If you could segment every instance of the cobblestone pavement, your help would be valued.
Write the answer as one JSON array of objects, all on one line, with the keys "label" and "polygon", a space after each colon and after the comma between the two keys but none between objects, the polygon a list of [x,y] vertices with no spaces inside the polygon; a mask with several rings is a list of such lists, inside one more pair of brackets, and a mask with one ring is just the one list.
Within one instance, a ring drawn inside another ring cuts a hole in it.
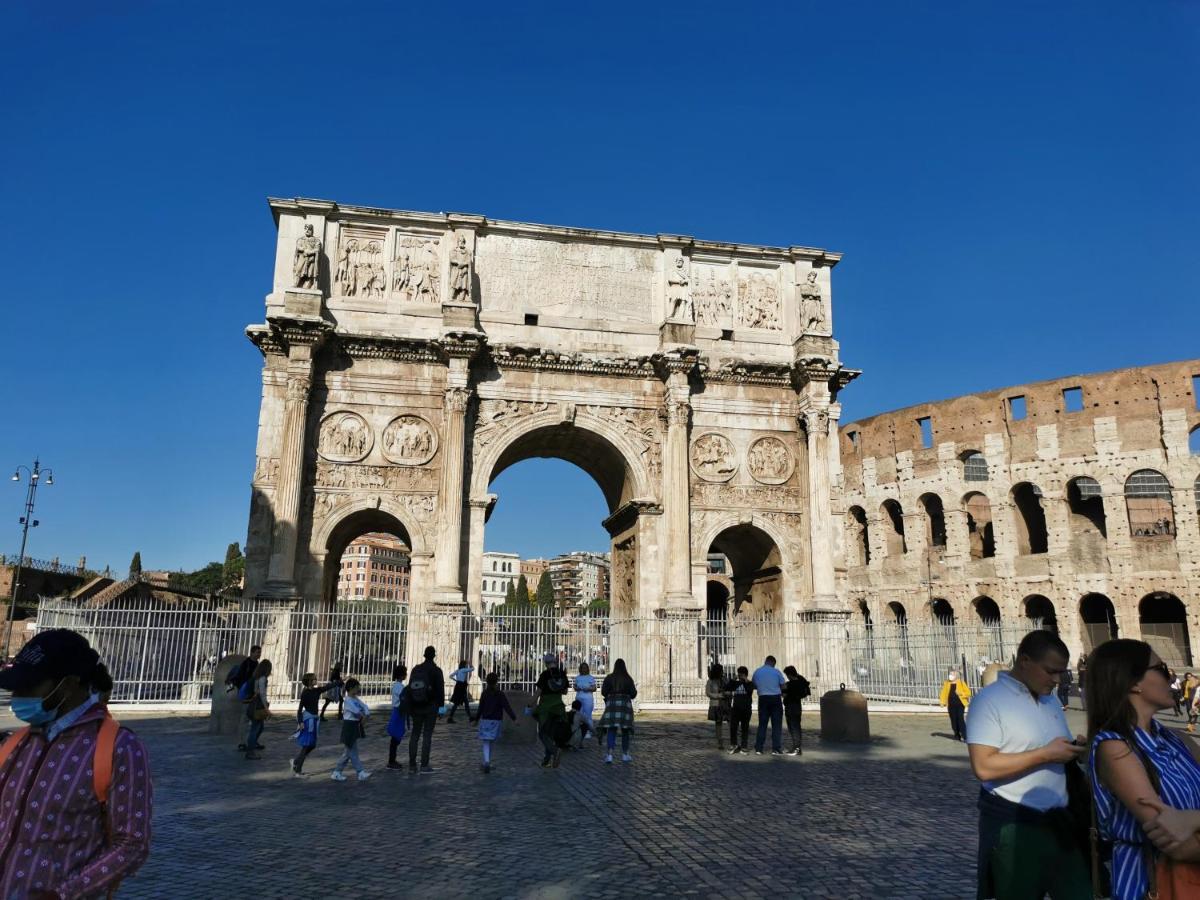
[{"label": "cobblestone pavement", "polygon": [[262,760],[245,761],[229,737],[207,735],[206,717],[138,718],[119,713],[149,744],[156,795],[153,848],[148,864],[118,892],[127,898],[225,898],[235,891],[258,899],[303,897],[590,898],[649,896],[848,898],[965,898],[973,896],[977,785],[968,769],[965,746],[951,741],[943,715],[873,716],[871,745],[824,745],[814,731],[806,731],[802,758],[717,754],[711,725],[700,716],[639,717],[630,764],[605,765],[595,746],[565,755],[558,770],[540,769],[540,747],[517,735],[498,744],[492,774],[482,775],[474,727],[439,723],[434,736],[434,775],[414,776],[384,769],[388,741],[378,714],[361,748],[371,779],[337,784],[328,778],[338,751],[335,723],[328,723],[306,767],[312,776],[292,779],[287,762],[295,749],[284,717],[269,722]]}]

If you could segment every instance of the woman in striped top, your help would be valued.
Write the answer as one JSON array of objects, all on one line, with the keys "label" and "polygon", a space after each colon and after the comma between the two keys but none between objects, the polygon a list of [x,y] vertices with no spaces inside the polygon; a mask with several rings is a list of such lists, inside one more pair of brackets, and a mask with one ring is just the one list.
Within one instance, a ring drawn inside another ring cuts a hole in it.
[{"label": "woman in striped top", "polygon": [[[1104,643],[1090,655],[1087,676],[1089,734],[1091,743],[1090,765],[1097,818],[1102,837],[1113,842],[1112,877],[1114,900],[1143,900],[1149,888],[1151,873],[1161,851],[1155,850],[1148,831],[1164,847],[1170,860],[1200,862],[1200,842],[1184,822],[1200,822],[1200,769],[1183,740],[1153,719],[1156,712],[1173,707],[1169,670],[1147,643],[1122,638]],[[1163,835],[1171,830],[1184,839],[1178,842]]]}]

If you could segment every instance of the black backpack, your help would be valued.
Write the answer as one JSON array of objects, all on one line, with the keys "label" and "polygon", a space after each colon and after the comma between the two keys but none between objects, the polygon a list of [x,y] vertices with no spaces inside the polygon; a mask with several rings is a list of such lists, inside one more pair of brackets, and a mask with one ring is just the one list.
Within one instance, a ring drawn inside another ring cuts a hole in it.
[{"label": "black backpack", "polygon": [[405,696],[411,706],[425,706],[431,701],[431,688],[423,673],[418,675],[415,670],[405,692]]},{"label": "black backpack", "polygon": [[555,669],[548,674],[547,681],[547,690],[551,693],[565,693],[568,688],[566,676],[561,670]]},{"label": "black backpack", "polygon": [[803,699],[809,697],[811,694],[811,689],[810,684],[807,679],[802,676],[799,676],[798,681],[799,685],[795,690],[796,694],[799,699]]}]

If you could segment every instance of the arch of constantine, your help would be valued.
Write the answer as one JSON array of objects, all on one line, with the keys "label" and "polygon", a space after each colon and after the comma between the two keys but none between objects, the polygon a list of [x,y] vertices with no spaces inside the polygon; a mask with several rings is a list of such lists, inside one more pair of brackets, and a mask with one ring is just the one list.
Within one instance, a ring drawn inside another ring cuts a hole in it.
[{"label": "arch of constantine", "polygon": [[497,499],[488,486],[503,469],[530,457],[557,457],[579,465],[597,481],[609,506],[604,525],[611,537],[613,617],[698,619],[706,604],[706,561],[713,547],[730,559],[735,604],[782,617],[849,615],[838,595],[836,549],[843,531],[837,393],[859,373],[842,366],[832,328],[831,275],[840,255],[807,247],[779,248],[717,242],[666,234],[650,236],[499,221],[473,215],[404,212],[300,199],[270,201],[279,237],[265,321],[246,330],[265,360],[246,561],[245,595],[279,602],[333,600],[341,551],[357,536],[374,530],[397,534],[413,549],[410,594],[414,610],[479,612],[484,523]]}]

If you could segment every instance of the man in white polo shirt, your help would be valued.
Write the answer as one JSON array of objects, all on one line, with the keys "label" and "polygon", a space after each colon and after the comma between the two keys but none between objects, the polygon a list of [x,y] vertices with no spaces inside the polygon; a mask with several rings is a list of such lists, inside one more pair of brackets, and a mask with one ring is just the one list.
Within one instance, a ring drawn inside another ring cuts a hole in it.
[{"label": "man in white polo shirt", "polygon": [[1033,631],[1020,642],[1012,672],[1002,672],[997,681],[981,690],[970,705],[967,721],[967,738],[972,769],[982,785],[978,806],[980,811],[979,876],[978,899],[994,897],[998,900],[1028,900],[1049,894],[1053,900],[1085,900],[1092,896],[1088,866],[1075,839],[1075,825],[1069,813],[1065,766],[1087,755],[1086,742],[1074,743],[1061,706],[1053,695],[1070,657],[1067,646],[1049,631]]}]

